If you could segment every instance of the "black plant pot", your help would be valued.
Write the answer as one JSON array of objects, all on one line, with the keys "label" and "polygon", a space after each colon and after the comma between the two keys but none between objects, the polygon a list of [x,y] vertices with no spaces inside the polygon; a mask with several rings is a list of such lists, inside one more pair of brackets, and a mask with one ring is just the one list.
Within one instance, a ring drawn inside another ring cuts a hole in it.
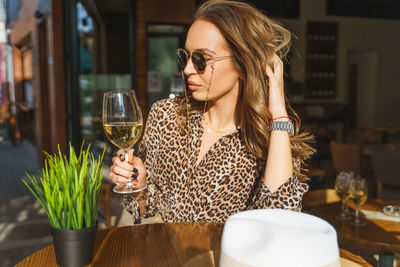
[{"label": "black plant pot", "polygon": [[51,227],[51,232],[53,239],[54,246],[57,264],[63,267],[79,267],[89,265],[93,257],[93,251],[95,235],[97,230],[97,224],[90,228],[86,228],[79,230],[68,230],[58,229]]}]

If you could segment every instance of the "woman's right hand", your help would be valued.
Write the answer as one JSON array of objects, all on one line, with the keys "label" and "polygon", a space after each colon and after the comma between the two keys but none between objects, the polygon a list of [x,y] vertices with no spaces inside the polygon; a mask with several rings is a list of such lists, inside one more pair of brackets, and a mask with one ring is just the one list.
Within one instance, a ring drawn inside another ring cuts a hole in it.
[{"label": "woman's right hand", "polygon": [[132,148],[128,153],[129,157],[129,161],[125,161],[125,153],[122,149],[117,152],[117,156],[112,158],[113,164],[110,169],[110,178],[116,185],[126,184],[131,178],[134,185],[132,187],[134,190],[144,188],[146,180],[146,170],[144,165],[142,161],[139,157],[134,156],[134,151]]}]

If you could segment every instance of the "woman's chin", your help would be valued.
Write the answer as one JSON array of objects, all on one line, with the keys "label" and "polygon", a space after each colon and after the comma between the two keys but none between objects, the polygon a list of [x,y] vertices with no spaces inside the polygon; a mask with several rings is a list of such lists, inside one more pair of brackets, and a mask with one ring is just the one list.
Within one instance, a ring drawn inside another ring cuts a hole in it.
[{"label": "woman's chin", "polygon": [[205,101],[207,97],[206,93],[198,91],[192,91],[192,97],[197,101]]}]

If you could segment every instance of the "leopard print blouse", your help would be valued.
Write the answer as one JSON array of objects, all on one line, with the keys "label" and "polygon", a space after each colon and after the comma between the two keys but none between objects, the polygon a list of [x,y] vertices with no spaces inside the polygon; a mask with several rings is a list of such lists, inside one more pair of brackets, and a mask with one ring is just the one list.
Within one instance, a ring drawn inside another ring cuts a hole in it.
[{"label": "leopard print blouse", "polygon": [[[203,131],[200,113],[192,115],[189,120],[190,138],[179,130],[176,122],[178,106],[177,100],[171,99],[165,99],[154,104],[150,111],[143,139],[139,149],[139,154],[145,165],[147,172],[146,182],[148,188],[141,194],[146,200],[146,210],[145,217],[153,216],[158,212],[164,222],[225,222],[230,215],[247,209],[275,208],[290,209],[300,211],[302,206],[301,202],[303,194],[308,190],[307,184],[299,182],[294,174],[272,194],[263,182],[266,160],[259,159],[245,147],[241,134],[240,128],[234,133],[221,137],[209,150],[200,161],[196,164],[199,153]],[[138,203],[132,194],[126,194],[124,201],[127,210],[132,214],[135,223],[141,222],[138,210]],[[187,141],[191,140],[189,147]],[[189,158],[189,171],[187,162]]]}]

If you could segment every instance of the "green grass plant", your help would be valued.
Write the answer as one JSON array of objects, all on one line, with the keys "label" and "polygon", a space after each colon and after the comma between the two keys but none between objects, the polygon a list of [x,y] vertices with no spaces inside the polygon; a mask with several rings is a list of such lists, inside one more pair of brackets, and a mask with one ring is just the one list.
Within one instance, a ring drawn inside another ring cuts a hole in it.
[{"label": "green grass plant", "polygon": [[89,152],[90,144],[85,151],[82,144],[79,155],[76,154],[71,144],[69,144],[69,156],[62,155],[59,145],[58,148],[58,154],[51,155],[45,152],[45,166],[41,171],[41,185],[34,176],[26,174],[32,184],[32,187],[24,180],[22,180],[38,201],[48,216],[51,226],[60,229],[72,229],[77,230],[94,226],[97,220],[97,204],[101,194],[103,174],[102,168],[103,162],[104,152],[95,159],[93,153]]}]

